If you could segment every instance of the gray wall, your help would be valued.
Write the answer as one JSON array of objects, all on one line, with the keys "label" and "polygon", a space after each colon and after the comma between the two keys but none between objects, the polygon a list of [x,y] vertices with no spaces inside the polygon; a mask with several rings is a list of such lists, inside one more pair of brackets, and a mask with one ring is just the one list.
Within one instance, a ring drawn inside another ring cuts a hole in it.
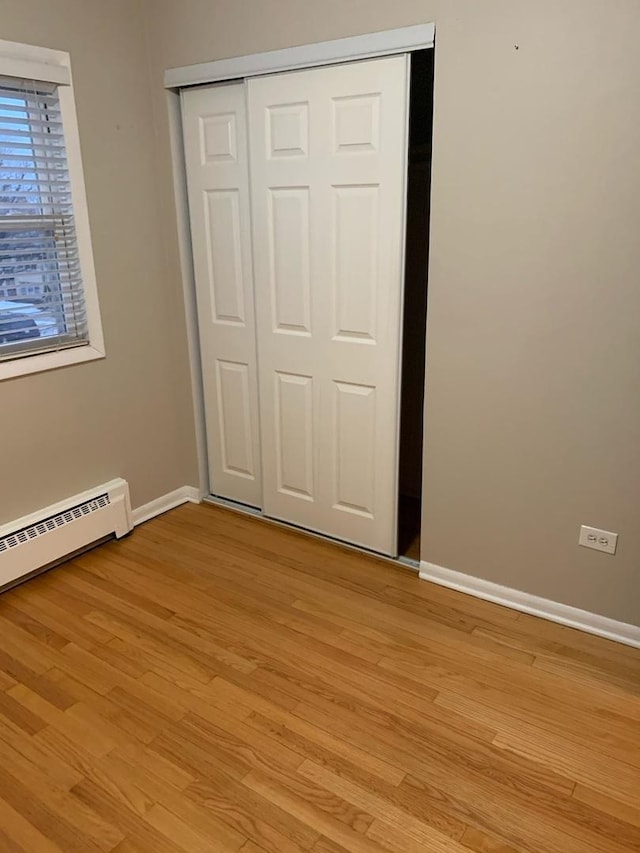
[{"label": "gray wall", "polygon": [[134,507],[181,486],[197,483],[192,410],[185,342],[184,308],[175,275],[169,276],[157,187],[154,127],[140,3],[119,0],[1,0],[1,38],[69,51],[71,55],[97,277],[107,352],[106,360],[0,382],[0,524],[117,476],[124,476],[130,483]]},{"label": "gray wall", "polygon": [[[428,346],[423,560],[640,625],[640,287],[639,194],[640,102],[638,98],[640,6],[635,0],[529,0],[448,0],[327,0],[319,4],[284,0],[2,0],[2,37],[71,51],[96,264],[108,359],[0,383],[0,523],[118,475],[130,480],[134,506],[198,480],[162,73],[168,67],[428,21],[437,25],[430,296]],[[579,523],[601,526],[621,534],[615,559],[576,546]]]},{"label": "gray wall", "polygon": [[[327,0],[313,4],[284,0],[147,0],[147,40],[159,144],[158,177],[171,276],[178,276],[162,71],[169,67],[433,20],[437,26],[431,263],[428,344],[423,560],[640,625],[640,323],[639,156],[640,5],[634,0],[528,0],[447,0]],[[619,532],[619,554],[613,558],[577,547],[578,527],[582,522]]]}]

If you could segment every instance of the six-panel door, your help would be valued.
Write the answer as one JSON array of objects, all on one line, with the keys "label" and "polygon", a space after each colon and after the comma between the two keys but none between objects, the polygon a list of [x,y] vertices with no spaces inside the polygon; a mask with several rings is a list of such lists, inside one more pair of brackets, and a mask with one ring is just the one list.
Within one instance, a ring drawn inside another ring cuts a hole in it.
[{"label": "six-panel door", "polygon": [[212,492],[223,497],[255,506],[261,505],[261,468],[259,439],[255,333],[245,93],[242,83],[186,90],[182,94],[183,126],[203,378],[210,485]]},{"label": "six-panel door", "polygon": [[263,508],[266,514],[388,554],[396,554],[396,526],[400,335],[401,323],[407,123],[407,58],[399,56],[251,79],[247,82],[250,137],[251,192],[263,475]]}]

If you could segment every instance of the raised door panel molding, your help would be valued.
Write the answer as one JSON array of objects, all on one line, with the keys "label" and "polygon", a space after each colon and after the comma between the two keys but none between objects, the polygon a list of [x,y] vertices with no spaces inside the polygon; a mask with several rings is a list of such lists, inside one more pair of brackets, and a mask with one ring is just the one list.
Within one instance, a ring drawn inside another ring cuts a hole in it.
[{"label": "raised door panel molding", "polygon": [[235,161],[237,157],[237,141],[236,116],[233,112],[220,114],[201,116],[199,120],[201,141],[201,161],[203,165],[211,163]]},{"label": "raised door panel molding", "polygon": [[269,190],[269,220],[267,224],[270,240],[270,287],[273,317],[273,330],[277,333],[292,334],[308,336],[311,332],[310,279],[309,187],[273,189]]},{"label": "raised door panel molding", "polygon": [[334,123],[334,144],[336,152],[353,154],[379,151],[380,131],[379,125],[380,119],[380,93],[363,96],[350,96],[333,99]]},{"label": "raised door panel molding", "polygon": [[376,343],[376,310],[378,226],[378,207],[379,187],[375,185],[365,186],[339,186],[334,188],[334,250],[335,254],[334,271],[334,340],[346,339],[351,342]]},{"label": "raised door panel molding", "polygon": [[376,391],[374,387],[334,381],[335,407],[335,442],[334,446],[335,494],[334,508],[344,512],[352,513],[372,519],[374,515],[375,489],[374,479],[375,467],[376,399]]},{"label": "raised door panel molding", "polygon": [[267,150],[269,158],[304,157],[308,156],[309,122],[309,107],[307,103],[288,104],[269,106],[267,113]]},{"label": "raised door panel molding", "polygon": [[244,325],[243,270],[241,236],[239,191],[235,189],[205,191],[205,209],[207,248],[212,313],[214,322],[229,323]]},{"label": "raised door panel molding", "polygon": [[218,424],[222,449],[222,464],[226,473],[235,476],[251,479],[255,479],[255,465],[252,444],[249,366],[246,364],[217,360]]},{"label": "raised door panel molding", "polygon": [[275,376],[276,447],[277,453],[277,490],[305,501],[312,501],[314,497],[313,455],[313,398],[312,377],[278,372]]}]

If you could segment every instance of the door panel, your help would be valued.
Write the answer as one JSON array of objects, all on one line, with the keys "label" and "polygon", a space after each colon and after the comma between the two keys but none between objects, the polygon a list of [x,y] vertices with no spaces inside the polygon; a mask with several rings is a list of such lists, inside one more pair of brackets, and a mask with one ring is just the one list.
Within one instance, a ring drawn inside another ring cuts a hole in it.
[{"label": "door panel", "polygon": [[333,104],[335,135],[335,152],[344,154],[360,152],[379,151],[379,134],[380,94],[372,95],[339,97],[333,99]]},{"label": "door panel", "polygon": [[313,381],[311,377],[277,372],[275,376],[275,422],[277,486],[278,493],[289,495],[296,500],[314,501],[312,395],[312,387]]},{"label": "door panel", "polygon": [[243,271],[239,192],[234,190],[205,190],[205,231],[207,242],[208,275],[211,291],[212,323],[232,323],[245,326],[243,287]]},{"label": "door panel", "polygon": [[220,437],[221,460],[222,468],[225,474],[242,477],[251,480],[255,480],[256,472],[253,443],[250,427],[251,421],[251,403],[249,370],[246,364],[230,362],[219,359],[216,362],[216,377],[218,416],[218,426]]},{"label": "door panel", "polygon": [[267,130],[265,141],[268,159],[288,157],[306,157],[308,153],[308,102],[269,106],[266,114]]},{"label": "door panel", "polygon": [[374,490],[376,401],[376,387],[338,382],[334,382],[335,396],[335,450],[334,509],[355,513],[367,518],[374,518],[375,495]]},{"label": "door panel", "polygon": [[273,311],[273,331],[277,333],[310,335],[309,197],[307,189],[274,189],[270,191],[269,218],[268,225],[270,240],[270,286]]},{"label": "door panel", "polygon": [[396,553],[396,525],[400,331],[402,290],[406,148],[407,58],[393,57],[252,79],[248,81],[253,238],[259,359],[264,513],[389,554]]},{"label": "door panel", "polygon": [[220,496],[255,506],[261,506],[261,470],[259,440],[254,305],[252,271],[245,91],[241,83],[188,90],[182,93],[183,127],[203,377],[210,484],[211,491]]},{"label": "door panel", "polygon": [[347,187],[334,187],[334,212],[333,216],[335,255],[335,267],[333,271],[334,291],[334,339],[346,339],[375,343],[377,270],[378,205],[379,186],[365,186]]}]

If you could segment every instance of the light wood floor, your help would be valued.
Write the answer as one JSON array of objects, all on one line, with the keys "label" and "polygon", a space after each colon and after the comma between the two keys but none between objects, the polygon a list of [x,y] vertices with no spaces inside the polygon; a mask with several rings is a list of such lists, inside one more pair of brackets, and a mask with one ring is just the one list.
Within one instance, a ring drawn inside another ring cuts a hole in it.
[{"label": "light wood floor", "polygon": [[402,853],[637,853],[640,849],[640,652],[433,586],[392,565],[219,509],[186,505],[138,529],[129,539],[110,543],[0,597],[0,851],[34,853],[111,851],[157,853],[391,851]]}]

